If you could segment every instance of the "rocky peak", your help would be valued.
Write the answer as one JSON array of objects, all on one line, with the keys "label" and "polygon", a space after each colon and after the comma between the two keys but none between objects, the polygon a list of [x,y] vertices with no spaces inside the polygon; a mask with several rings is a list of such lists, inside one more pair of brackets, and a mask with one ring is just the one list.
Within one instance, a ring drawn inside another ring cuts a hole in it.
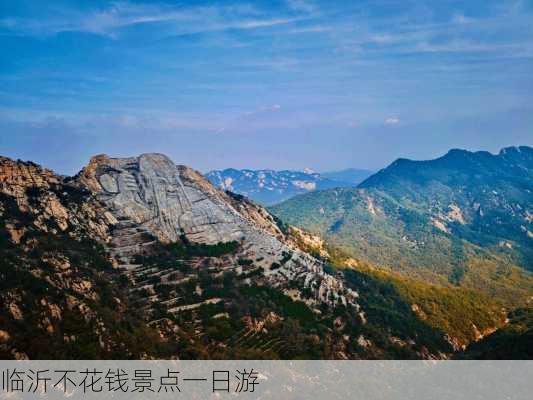
[{"label": "rocky peak", "polygon": [[0,191],[5,194],[15,197],[20,206],[27,207],[25,199],[26,190],[31,187],[43,188],[46,189],[53,185],[59,184],[61,179],[50,170],[41,168],[40,166],[31,162],[17,161],[4,157],[0,157]]},{"label": "rocky peak", "polygon": [[60,180],[53,172],[38,165],[32,162],[18,160],[16,161],[6,157],[0,156],[0,182],[2,186],[13,185],[35,186],[36,185],[42,186],[47,184],[47,182],[54,183],[58,183]]},{"label": "rocky peak", "polygon": [[[5,157],[0,157],[0,194],[4,195],[7,201],[13,201],[20,212],[30,215],[34,218],[33,226],[42,231],[69,231],[73,235],[78,231],[85,229],[101,239],[108,240],[108,226],[116,222],[110,213],[105,211],[86,189],[80,187],[49,170],[31,162],[10,159]],[[8,229],[14,242],[18,242],[24,230],[13,229]],[[0,204],[0,215],[9,222],[8,213],[4,205]],[[8,226],[16,226],[8,222]]]},{"label": "rocky peak", "polygon": [[243,232],[236,228],[237,213],[230,208],[226,207],[220,193],[215,189],[197,172],[184,166],[176,166],[166,155],[150,153],[130,158],[113,158],[103,155],[95,156],[79,176],[79,180],[95,193],[100,200],[108,206],[118,219],[129,220],[143,227],[163,241],[176,241],[183,233],[193,242],[211,244],[243,239]]},{"label": "rocky peak", "polygon": [[185,166],[177,165],[165,155],[152,153],[128,158],[113,158],[103,155],[95,156],[78,176],[77,180],[91,190],[118,222],[113,230],[112,253],[120,268],[136,273],[135,256],[143,253],[154,245],[153,236],[163,242],[180,242],[183,234],[189,242],[211,245],[239,241],[241,249],[237,257],[243,259],[256,260],[258,270],[264,271],[264,278],[273,286],[283,288],[299,280],[302,289],[307,288],[315,292],[317,301],[334,304],[338,302],[355,304],[357,294],[350,291],[336,278],[325,273],[321,262],[293,247],[287,242],[271,215],[263,208],[248,201],[241,196],[225,193],[217,189],[197,171]]}]

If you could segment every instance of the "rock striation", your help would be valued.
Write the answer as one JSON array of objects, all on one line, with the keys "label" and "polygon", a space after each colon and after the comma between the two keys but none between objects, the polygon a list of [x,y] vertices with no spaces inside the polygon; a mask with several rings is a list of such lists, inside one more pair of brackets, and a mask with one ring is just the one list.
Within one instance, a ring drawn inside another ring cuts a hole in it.
[{"label": "rock striation", "polygon": [[[234,241],[242,243],[240,258],[259,260],[255,264],[265,272],[263,276],[274,287],[288,288],[298,281],[301,289],[311,289],[315,295],[315,301],[332,305],[337,303],[357,305],[357,294],[344,286],[340,280],[325,273],[321,262],[285,242],[281,232],[268,212],[264,209],[242,198],[231,196],[217,189],[199,173],[188,167],[177,165],[165,155],[150,153],[128,158],[112,158],[105,155],[94,156],[78,177],[78,181],[92,191],[118,221],[113,234],[114,247],[112,251],[121,267],[129,271],[135,270],[134,257],[152,244],[151,235],[163,242],[176,242],[184,235],[189,242],[211,245]],[[286,290],[298,299],[300,293]]]},{"label": "rock striation", "polygon": [[222,206],[216,192],[207,192],[203,189],[200,175],[185,167],[178,167],[167,157],[161,154],[144,154],[138,157],[117,159],[101,155],[93,158],[81,174],[80,181],[86,184],[113,213],[120,220],[128,220],[140,227],[145,228],[162,241],[170,242],[178,240],[181,235],[185,234],[189,240],[200,243],[211,244],[243,239],[244,234],[236,222],[236,213]]}]

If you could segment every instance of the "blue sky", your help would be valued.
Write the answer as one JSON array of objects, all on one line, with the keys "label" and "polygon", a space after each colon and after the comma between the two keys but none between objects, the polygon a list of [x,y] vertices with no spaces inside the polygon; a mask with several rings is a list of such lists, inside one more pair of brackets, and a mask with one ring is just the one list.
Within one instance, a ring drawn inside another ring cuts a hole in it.
[{"label": "blue sky", "polygon": [[37,161],[62,173],[75,173],[95,153],[124,156],[153,151],[166,153],[178,163],[188,164],[200,170],[228,167],[331,170],[349,167],[380,168],[398,157],[422,159],[435,157],[454,147],[495,151],[504,146],[533,143],[533,0],[345,1],[288,0],[284,1],[119,1],[14,1],[0,2],[0,155]]}]

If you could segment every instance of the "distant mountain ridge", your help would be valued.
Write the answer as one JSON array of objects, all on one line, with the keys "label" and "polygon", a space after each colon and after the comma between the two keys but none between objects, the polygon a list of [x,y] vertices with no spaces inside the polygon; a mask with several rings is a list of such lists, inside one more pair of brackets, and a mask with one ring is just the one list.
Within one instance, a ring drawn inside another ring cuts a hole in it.
[{"label": "distant mountain ridge", "polygon": [[298,196],[271,208],[273,213],[288,223],[316,232],[356,256],[373,263],[435,281],[439,281],[476,288],[508,300],[525,299],[532,294],[533,248],[533,149],[526,146],[504,148],[497,154],[454,149],[436,160],[420,161],[400,159],[368,178],[355,189],[334,189]]},{"label": "distant mountain ridge", "polygon": [[455,234],[463,238],[484,245],[488,244],[509,246],[508,240],[520,245],[528,254],[527,259],[517,260],[533,270],[533,254],[529,248],[533,243],[533,148],[521,146],[504,148],[496,156],[486,151],[470,152],[465,150],[453,149],[442,157],[428,161],[415,161],[400,159],[367,179],[357,187],[364,189],[382,191],[399,198],[427,205],[433,217],[432,224],[442,231]]},{"label": "distant mountain ridge", "polygon": [[338,187],[354,187],[372,173],[370,171],[362,170],[347,170],[322,174],[309,170],[299,171],[283,170],[279,171],[271,170],[258,170],[229,168],[222,170],[215,170],[205,174],[211,183],[222,190],[228,190],[247,197],[261,204],[272,205],[288,199],[296,195],[317,190],[323,190]]},{"label": "distant mountain ridge", "polygon": [[358,185],[376,172],[367,169],[349,168],[344,170],[323,172],[321,174],[322,177],[336,181],[350,183]]},{"label": "distant mountain ridge", "polygon": [[[480,151],[472,152],[461,149],[452,149],[443,156],[433,160],[418,161],[400,158],[387,167],[370,176],[359,184],[359,188],[383,188],[387,185],[393,184],[399,186],[401,181],[411,180],[420,185],[428,183],[431,179],[444,182],[450,182],[454,179],[461,178],[463,184],[478,184],[483,177],[490,176],[495,178],[532,179],[531,170],[533,166],[533,148],[526,146],[502,148],[498,154],[493,154],[487,151]],[[448,174],[454,172],[453,176]],[[471,182],[466,179],[473,179]]]}]

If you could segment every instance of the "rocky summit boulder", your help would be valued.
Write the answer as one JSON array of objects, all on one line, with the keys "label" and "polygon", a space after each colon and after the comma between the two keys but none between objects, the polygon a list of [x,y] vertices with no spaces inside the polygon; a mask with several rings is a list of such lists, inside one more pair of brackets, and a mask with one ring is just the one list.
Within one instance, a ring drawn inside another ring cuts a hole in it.
[{"label": "rocky summit boulder", "polygon": [[83,171],[79,180],[86,184],[109,208],[120,220],[129,220],[147,229],[162,241],[175,241],[184,233],[189,240],[200,243],[211,244],[243,239],[244,234],[238,223],[238,213],[226,205],[220,194],[205,181],[201,175],[186,167],[178,167],[167,156],[160,154],[143,154],[138,157],[126,158],[111,158],[103,155],[94,157]]}]

